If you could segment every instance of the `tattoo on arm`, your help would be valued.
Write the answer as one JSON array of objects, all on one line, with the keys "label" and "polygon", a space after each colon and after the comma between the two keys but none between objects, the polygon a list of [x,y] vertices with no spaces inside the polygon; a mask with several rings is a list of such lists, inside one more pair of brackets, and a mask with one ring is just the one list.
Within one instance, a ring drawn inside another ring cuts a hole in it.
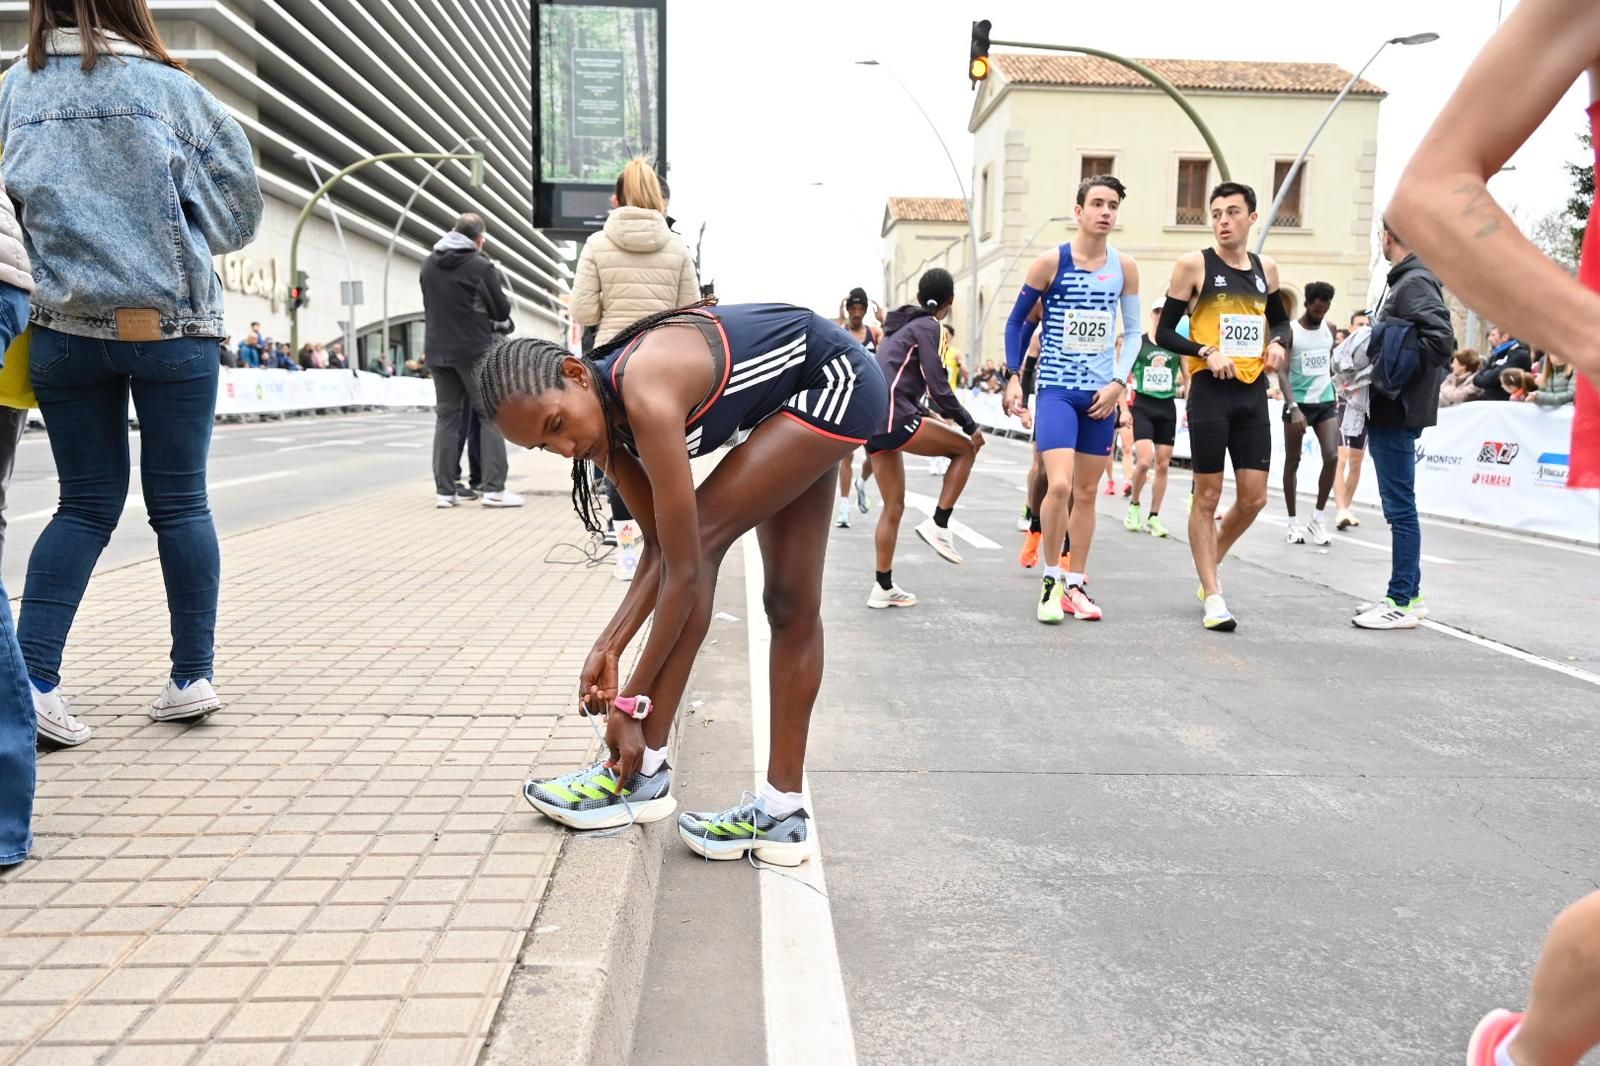
[{"label": "tattoo on arm", "polygon": [[1472,219],[1481,223],[1480,227],[1474,235],[1476,239],[1485,239],[1500,229],[1499,208],[1483,182],[1470,182],[1458,187],[1455,191],[1456,195],[1467,197],[1467,202],[1461,213],[1464,218]]}]

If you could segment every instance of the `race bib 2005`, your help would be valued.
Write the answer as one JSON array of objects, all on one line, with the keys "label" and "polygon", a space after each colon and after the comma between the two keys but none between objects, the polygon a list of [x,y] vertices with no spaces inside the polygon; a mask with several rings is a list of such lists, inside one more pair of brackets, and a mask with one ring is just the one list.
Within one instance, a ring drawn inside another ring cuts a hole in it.
[{"label": "race bib 2005", "polygon": [[1300,360],[1302,372],[1307,375],[1324,373],[1328,371],[1330,366],[1330,351],[1326,349],[1313,349],[1303,353]]}]

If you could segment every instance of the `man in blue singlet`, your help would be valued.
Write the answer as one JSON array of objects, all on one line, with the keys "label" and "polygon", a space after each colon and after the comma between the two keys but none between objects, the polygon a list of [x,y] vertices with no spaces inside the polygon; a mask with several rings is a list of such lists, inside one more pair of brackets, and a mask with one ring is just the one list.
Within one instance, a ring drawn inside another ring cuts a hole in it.
[{"label": "man in blue singlet", "polygon": [[[1095,527],[1097,485],[1107,472],[1130,355],[1138,349],[1141,330],[1137,263],[1107,244],[1127,190],[1117,178],[1105,174],[1084,179],[1077,191],[1075,213],[1079,231],[1071,242],[1039,255],[1032,263],[1006,328],[1006,352],[1010,376],[1005,404],[1014,414],[1024,409],[1021,382],[1016,375],[1034,328],[1028,314],[1042,297],[1044,306],[1035,409],[1035,444],[1044,464],[1047,487],[1041,510],[1045,571],[1036,617],[1043,623],[1060,623],[1068,610],[1079,620],[1099,620],[1103,613],[1086,592],[1085,574]],[[1070,533],[1073,572],[1062,572],[1060,546]]]}]

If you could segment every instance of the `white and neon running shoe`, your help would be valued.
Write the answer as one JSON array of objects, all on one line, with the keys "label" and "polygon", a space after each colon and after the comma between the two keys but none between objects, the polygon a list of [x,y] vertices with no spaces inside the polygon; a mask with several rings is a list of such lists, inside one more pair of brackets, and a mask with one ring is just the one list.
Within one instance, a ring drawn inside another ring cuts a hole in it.
[{"label": "white and neon running shoe", "polygon": [[1123,524],[1125,529],[1130,532],[1141,532],[1144,528],[1144,520],[1140,505],[1136,503],[1130,503],[1125,514]]},{"label": "white and neon running shoe", "polygon": [[1237,621],[1228,609],[1222,596],[1219,594],[1204,598],[1204,612],[1203,623],[1206,629],[1221,632],[1231,632],[1237,628]]},{"label": "white and neon running shoe", "polygon": [[718,812],[686,812],[678,818],[679,833],[686,845],[697,854],[711,860],[737,860],[753,850],[756,860],[773,865],[787,867],[798,866],[814,853],[814,845],[810,829],[811,816],[802,808],[781,819],[772,818],[753,801]]},{"label": "white and neon running shoe", "polygon": [[671,793],[671,767],[664,763],[655,775],[634,774],[625,787],[619,788],[616,774],[607,766],[607,758],[591,766],[556,778],[530,780],[524,785],[523,795],[536,810],[560,824],[579,830],[600,830],[627,826],[630,822],[651,823],[670,816],[676,810],[676,800]]},{"label": "white and neon running shoe", "polygon": [[915,606],[919,599],[913,594],[901,589],[897,584],[886,590],[874,581],[867,603],[868,608],[881,609]]},{"label": "white and neon running shoe", "polygon": [[951,563],[959,564],[963,562],[962,557],[955,547],[953,535],[948,528],[940,528],[930,516],[915,528],[916,534],[933,548],[940,557]]},{"label": "white and neon running shoe", "polygon": [[1148,532],[1153,537],[1165,539],[1171,536],[1170,532],[1165,525],[1159,515],[1150,515],[1146,523]]},{"label": "white and neon running shoe", "polygon": [[1409,605],[1403,607],[1387,596],[1382,601],[1369,605],[1352,618],[1352,624],[1359,628],[1376,630],[1416,629],[1423,619],[1409,609]]},{"label": "white and neon running shoe", "polygon": [[1103,619],[1103,612],[1087,593],[1082,585],[1069,585],[1062,597],[1064,611],[1069,609],[1077,620],[1096,621]]},{"label": "white and neon running shoe", "polygon": [[1065,619],[1065,608],[1063,604],[1063,591],[1060,583],[1055,577],[1047,576],[1043,578],[1041,595],[1036,612],[1037,621],[1048,624],[1057,624]]},{"label": "white and neon running shoe", "polygon": [[869,513],[871,502],[867,492],[866,481],[858,476],[854,482],[854,490],[856,506],[863,515]]}]

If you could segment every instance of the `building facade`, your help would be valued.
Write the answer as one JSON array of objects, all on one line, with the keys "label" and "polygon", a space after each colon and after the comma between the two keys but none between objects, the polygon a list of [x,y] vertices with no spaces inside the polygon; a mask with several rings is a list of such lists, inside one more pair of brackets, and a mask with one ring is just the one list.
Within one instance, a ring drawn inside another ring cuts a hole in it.
[{"label": "building facade", "polygon": [[[979,234],[977,259],[983,360],[1004,358],[1003,324],[1029,263],[1041,250],[1072,239],[1075,193],[1083,177],[1104,172],[1117,176],[1129,189],[1111,244],[1138,259],[1145,306],[1163,297],[1178,256],[1211,244],[1206,197],[1221,177],[1201,134],[1172,99],[1123,66],[1092,57],[997,54],[976,99],[969,127],[974,136],[974,202]],[[1365,304],[1377,260],[1373,192],[1381,89],[1364,81],[1357,84],[1319,138],[1289,195],[1264,251],[1278,261],[1283,288],[1296,298],[1310,281],[1328,281],[1338,290],[1333,315],[1342,322]],[[1145,60],[1183,92],[1211,129],[1236,181],[1253,186],[1263,220],[1282,180],[1349,73],[1333,65],[1179,60]],[[932,222],[890,224],[893,200],[884,226],[885,264],[915,263]],[[937,263],[956,273],[958,305],[971,289],[964,213],[941,230],[957,240]],[[890,265],[885,275],[903,286],[902,271]]]},{"label": "building facade", "polygon": [[[371,164],[344,180],[315,208],[299,239],[298,266],[307,276],[310,303],[300,313],[300,342],[341,340],[350,321],[362,367],[378,370],[385,359],[398,369],[422,353],[420,266],[433,244],[466,210],[483,214],[489,231],[486,249],[503,272],[520,334],[559,338],[565,333],[569,270],[555,245],[532,226],[532,78],[530,8],[513,0],[478,0],[468,20],[459,5],[441,0],[166,0],[153,6],[165,44],[242,124],[255,149],[266,208],[259,235],[250,247],[216,261],[226,292],[226,324],[235,341],[256,321],[273,340],[289,339],[290,243],[297,219],[315,189],[337,171],[374,154],[481,150],[486,159],[483,186],[473,189],[467,164],[405,160]],[[7,4],[0,11],[0,61],[9,66],[26,46],[27,4]],[[341,301],[341,282],[359,282],[361,302],[347,307]],[[383,342],[386,273],[389,339]]]}]

